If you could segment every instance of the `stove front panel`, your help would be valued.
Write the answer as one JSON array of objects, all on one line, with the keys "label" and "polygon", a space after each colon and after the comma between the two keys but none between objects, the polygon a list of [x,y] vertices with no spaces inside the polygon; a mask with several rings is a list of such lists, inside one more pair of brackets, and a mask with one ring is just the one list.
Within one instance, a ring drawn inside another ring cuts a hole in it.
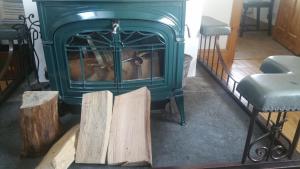
[{"label": "stove front panel", "polygon": [[186,4],[185,0],[36,0],[40,18],[42,36],[46,62],[51,88],[60,92],[61,99],[65,102],[79,104],[83,93],[99,90],[110,90],[116,94],[126,92],[142,86],[147,86],[151,89],[152,100],[156,101],[169,99],[171,96],[175,96],[180,102],[180,111],[183,112],[183,97],[182,82],[184,51],[184,45],[185,11]]}]

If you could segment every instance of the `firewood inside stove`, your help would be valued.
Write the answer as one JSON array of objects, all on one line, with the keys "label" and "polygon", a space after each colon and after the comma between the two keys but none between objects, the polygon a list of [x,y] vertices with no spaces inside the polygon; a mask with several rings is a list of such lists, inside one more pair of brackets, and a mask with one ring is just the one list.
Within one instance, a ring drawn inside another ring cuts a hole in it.
[{"label": "firewood inside stove", "polygon": [[[109,51],[105,51],[97,53],[102,55],[102,58],[106,58],[105,62],[99,63],[99,59],[95,56],[93,52],[84,52],[83,65],[81,65],[80,58],[80,54],[75,52],[68,52],[70,75],[71,80],[76,81],[84,80],[83,78],[88,81],[113,81],[115,78],[115,74],[113,57],[113,53]],[[163,59],[160,51],[155,51],[151,52],[145,51],[138,51],[138,52],[133,49],[124,49],[122,52],[122,76],[123,80],[151,79],[151,70],[152,72],[152,77],[162,77],[162,71]],[[80,70],[82,66],[84,70]],[[152,57],[152,63],[150,62]],[[152,65],[152,70],[150,69]],[[83,71],[83,75],[81,72]]]}]

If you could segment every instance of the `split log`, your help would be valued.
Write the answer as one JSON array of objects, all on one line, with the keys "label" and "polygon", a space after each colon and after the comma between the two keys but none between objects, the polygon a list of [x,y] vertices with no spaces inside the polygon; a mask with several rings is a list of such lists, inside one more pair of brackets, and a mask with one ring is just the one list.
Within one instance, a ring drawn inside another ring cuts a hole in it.
[{"label": "split log", "polygon": [[67,132],[59,141],[54,144],[40,163],[36,168],[37,169],[66,169],[71,165],[75,158],[75,151],[77,141],[77,137],[79,130],[79,125],[80,124],[76,125]]},{"label": "split log", "polygon": [[20,116],[21,135],[22,139],[22,145],[21,156],[26,157],[34,157],[39,156],[45,154],[60,135],[60,124],[57,105],[58,99],[58,91],[28,91],[23,94],[23,102],[20,108],[21,109]]},{"label": "split log", "polygon": [[150,91],[145,87],[140,89],[115,97],[115,100],[113,109],[113,113],[109,144],[108,151],[108,164],[113,165],[135,166],[146,165],[152,165],[151,135],[150,126],[150,108],[151,100]]},{"label": "split log", "polygon": [[81,114],[80,129],[77,147],[75,161],[77,163],[101,164],[105,164],[109,138],[110,125],[111,125],[112,112],[113,96],[111,92],[107,91],[102,91],[100,92],[96,92],[84,94],[82,100],[82,109]]}]

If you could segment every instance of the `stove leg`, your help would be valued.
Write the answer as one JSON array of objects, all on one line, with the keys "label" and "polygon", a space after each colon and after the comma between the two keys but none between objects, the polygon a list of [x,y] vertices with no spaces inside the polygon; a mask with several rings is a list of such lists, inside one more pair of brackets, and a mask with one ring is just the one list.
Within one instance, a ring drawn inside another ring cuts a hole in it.
[{"label": "stove leg", "polygon": [[184,126],[185,124],[185,120],[184,105],[184,99],[183,95],[179,96],[176,96],[175,98],[176,102],[180,115],[180,125]]}]

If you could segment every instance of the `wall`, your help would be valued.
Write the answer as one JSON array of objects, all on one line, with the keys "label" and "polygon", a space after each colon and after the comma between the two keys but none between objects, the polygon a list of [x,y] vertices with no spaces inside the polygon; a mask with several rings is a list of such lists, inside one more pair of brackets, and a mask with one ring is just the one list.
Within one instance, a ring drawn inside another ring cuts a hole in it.
[{"label": "wall", "polygon": [[[230,25],[231,16],[232,10],[233,0],[206,0],[203,11],[203,16],[210,16],[214,18]],[[220,40],[220,45],[222,49],[226,49],[227,37],[221,37]]]},{"label": "wall", "polygon": [[[201,19],[202,15],[209,16],[213,17],[228,24],[230,24],[232,10],[232,6],[233,0],[191,0],[187,1],[187,6],[186,23],[190,29],[191,35],[190,39],[187,35],[187,31],[186,30],[185,53],[191,55],[193,58],[189,72],[189,76],[195,76],[196,70],[197,56],[200,43],[199,37],[199,33],[201,24]],[[222,49],[226,48],[227,38],[228,37],[221,37],[220,41],[220,45]]]},{"label": "wall", "polygon": [[[43,82],[47,81],[45,77],[45,72],[46,66],[44,54],[42,43],[41,39],[39,38],[35,43],[35,48],[39,57],[39,79],[42,83]],[[25,16],[27,16],[32,13],[35,16],[33,20],[39,20],[37,10],[36,3],[31,0],[23,0],[23,3],[25,12]]]},{"label": "wall", "polygon": [[202,13],[204,2],[207,0],[189,0],[188,2],[187,0],[186,19],[186,24],[188,27],[190,31],[190,37],[189,37],[187,32],[187,28],[186,27],[185,36],[185,54],[187,54],[193,57],[193,59],[191,63],[188,76],[191,77],[191,76],[195,76],[196,72],[197,57],[199,45],[199,32],[201,23]]}]

